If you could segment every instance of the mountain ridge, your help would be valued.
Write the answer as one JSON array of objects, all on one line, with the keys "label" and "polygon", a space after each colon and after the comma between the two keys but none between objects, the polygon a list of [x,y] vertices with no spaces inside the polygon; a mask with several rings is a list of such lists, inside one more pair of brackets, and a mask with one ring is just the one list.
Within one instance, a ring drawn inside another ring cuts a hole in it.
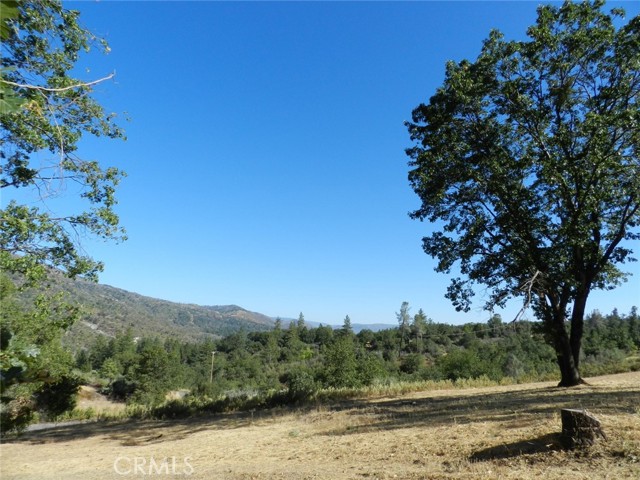
[{"label": "mountain ridge", "polygon": [[[37,295],[46,291],[52,294],[63,292],[68,302],[79,305],[81,309],[81,315],[64,336],[65,343],[74,349],[81,348],[90,344],[100,335],[113,337],[118,333],[130,329],[135,337],[179,338],[184,341],[199,341],[219,338],[243,330],[248,332],[270,330],[275,324],[277,318],[282,319],[284,329],[295,319],[268,316],[264,314],[248,310],[236,304],[222,305],[202,305],[164,300],[105,284],[97,283],[82,279],[69,279],[61,271],[51,270],[44,287],[20,292],[17,300],[26,307],[31,304]],[[395,327],[387,324],[352,324],[355,334],[366,328],[375,331]],[[338,330],[342,326],[310,321],[306,324],[312,328],[324,324]]]},{"label": "mountain ridge", "polygon": [[38,294],[47,292],[53,294],[63,292],[67,302],[79,305],[81,309],[81,316],[65,334],[65,343],[74,348],[82,347],[91,343],[99,335],[113,336],[130,328],[135,336],[146,337],[178,338],[189,341],[200,341],[208,338],[213,339],[225,336],[241,330],[250,331],[262,331],[271,329],[275,321],[267,315],[247,310],[237,305],[216,305],[202,306],[191,303],[179,303],[147,296],[109,285],[91,282],[84,279],[70,279],[60,272],[51,270],[45,285],[39,289],[26,290],[18,294],[17,300],[25,306],[30,305]]}]

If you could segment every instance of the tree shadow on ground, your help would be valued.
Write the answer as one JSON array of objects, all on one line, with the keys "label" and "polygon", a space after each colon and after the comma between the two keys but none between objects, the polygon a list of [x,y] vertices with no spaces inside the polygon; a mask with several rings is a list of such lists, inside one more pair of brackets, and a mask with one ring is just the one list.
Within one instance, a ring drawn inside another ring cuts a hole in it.
[{"label": "tree shadow on ground", "polygon": [[418,398],[408,398],[388,400],[369,400],[345,402],[333,407],[334,410],[346,410],[347,414],[358,415],[365,413],[370,417],[366,423],[324,432],[324,435],[348,435],[377,429],[388,430],[407,428],[423,425],[436,426],[482,422],[499,422],[510,425],[524,426],[539,422],[541,418],[549,417],[558,414],[562,408],[577,408],[589,410],[596,414],[634,414],[640,398],[640,387],[619,389],[586,385],[571,388],[547,387],[520,390],[471,394],[462,390],[459,395],[437,395]]},{"label": "tree shadow on ground", "polygon": [[497,459],[506,459],[518,457],[522,455],[527,455],[564,450],[565,448],[563,444],[559,433],[551,433],[535,438],[496,446],[480,450],[472,454],[468,459],[473,462],[482,461],[489,461]]},{"label": "tree shadow on ground", "polygon": [[125,446],[147,445],[182,439],[202,431],[235,429],[277,421],[284,415],[311,412],[319,408],[328,411],[344,412],[355,417],[349,426],[326,431],[318,434],[341,436],[376,430],[391,430],[424,426],[432,427],[480,422],[498,422],[507,427],[534,425],[544,418],[559,414],[560,408],[585,408],[596,414],[635,414],[640,398],[640,385],[613,388],[603,386],[582,385],[571,389],[545,386],[513,390],[493,391],[460,390],[452,394],[439,392],[423,392],[392,399],[357,399],[293,407],[278,407],[270,409],[218,414],[204,413],[195,417],[166,420],[145,420],[103,421],[60,425],[43,430],[27,432],[19,436],[6,436],[2,442],[39,444],[63,442],[101,436]]},{"label": "tree shadow on ground", "polygon": [[219,414],[205,414],[188,418],[164,420],[139,420],[133,419],[116,421],[110,420],[62,423],[45,429],[24,432],[18,435],[9,435],[1,440],[5,443],[18,443],[41,444],[65,442],[93,437],[102,436],[109,440],[118,442],[124,446],[134,446],[147,445],[183,439],[198,432],[210,430],[222,430],[242,428],[261,422],[276,418],[283,413],[275,410],[258,412],[238,412]]}]

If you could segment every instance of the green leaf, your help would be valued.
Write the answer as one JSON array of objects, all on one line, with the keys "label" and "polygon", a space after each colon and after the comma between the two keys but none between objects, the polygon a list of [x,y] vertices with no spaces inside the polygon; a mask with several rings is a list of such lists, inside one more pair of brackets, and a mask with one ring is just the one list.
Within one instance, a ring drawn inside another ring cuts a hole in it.
[{"label": "green leaf", "polygon": [[0,39],[4,40],[8,39],[11,34],[12,29],[9,25],[9,22],[14,19],[18,17],[18,7],[16,1],[1,0],[0,3]]},{"label": "green leaf", "polygon": [[19,110],[24,101],[25,100],[15,95],[15,93],[11,89],[0,83],[0,114],[6,114],[15,112]]}]

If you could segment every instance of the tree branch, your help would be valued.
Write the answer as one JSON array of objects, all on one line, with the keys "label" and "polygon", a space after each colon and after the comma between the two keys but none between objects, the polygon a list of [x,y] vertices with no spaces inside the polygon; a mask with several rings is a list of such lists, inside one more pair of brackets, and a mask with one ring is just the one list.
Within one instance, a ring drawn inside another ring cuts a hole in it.
[{"label": "tree branch", "polygon": [[65,87],[53,88],[39,86],[35,85],[25,84],[21,84],[2,79],[0,79],[0,82],[13,86],[17,87],[46,92],[50,92],[55,93],[62,92],[75,89],[75,88],[92,86],[105,81],[112,79],[115,75],[115,71],[110,74],[100,79],[89,82],[77,84]]}]

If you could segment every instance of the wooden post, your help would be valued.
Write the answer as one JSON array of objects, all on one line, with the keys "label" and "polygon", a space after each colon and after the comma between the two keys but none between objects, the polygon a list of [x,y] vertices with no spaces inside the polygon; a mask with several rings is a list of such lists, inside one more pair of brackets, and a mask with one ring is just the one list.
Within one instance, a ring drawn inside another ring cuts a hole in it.
[{"label": "wooden post", "polygon": [[593,445],[597,437],[601,437],[606,440],[606,436],[603,431],[599,420],[585,410],[571,409],[561,409],[562,431],[562,436],[566,446],[570,449]]}]

